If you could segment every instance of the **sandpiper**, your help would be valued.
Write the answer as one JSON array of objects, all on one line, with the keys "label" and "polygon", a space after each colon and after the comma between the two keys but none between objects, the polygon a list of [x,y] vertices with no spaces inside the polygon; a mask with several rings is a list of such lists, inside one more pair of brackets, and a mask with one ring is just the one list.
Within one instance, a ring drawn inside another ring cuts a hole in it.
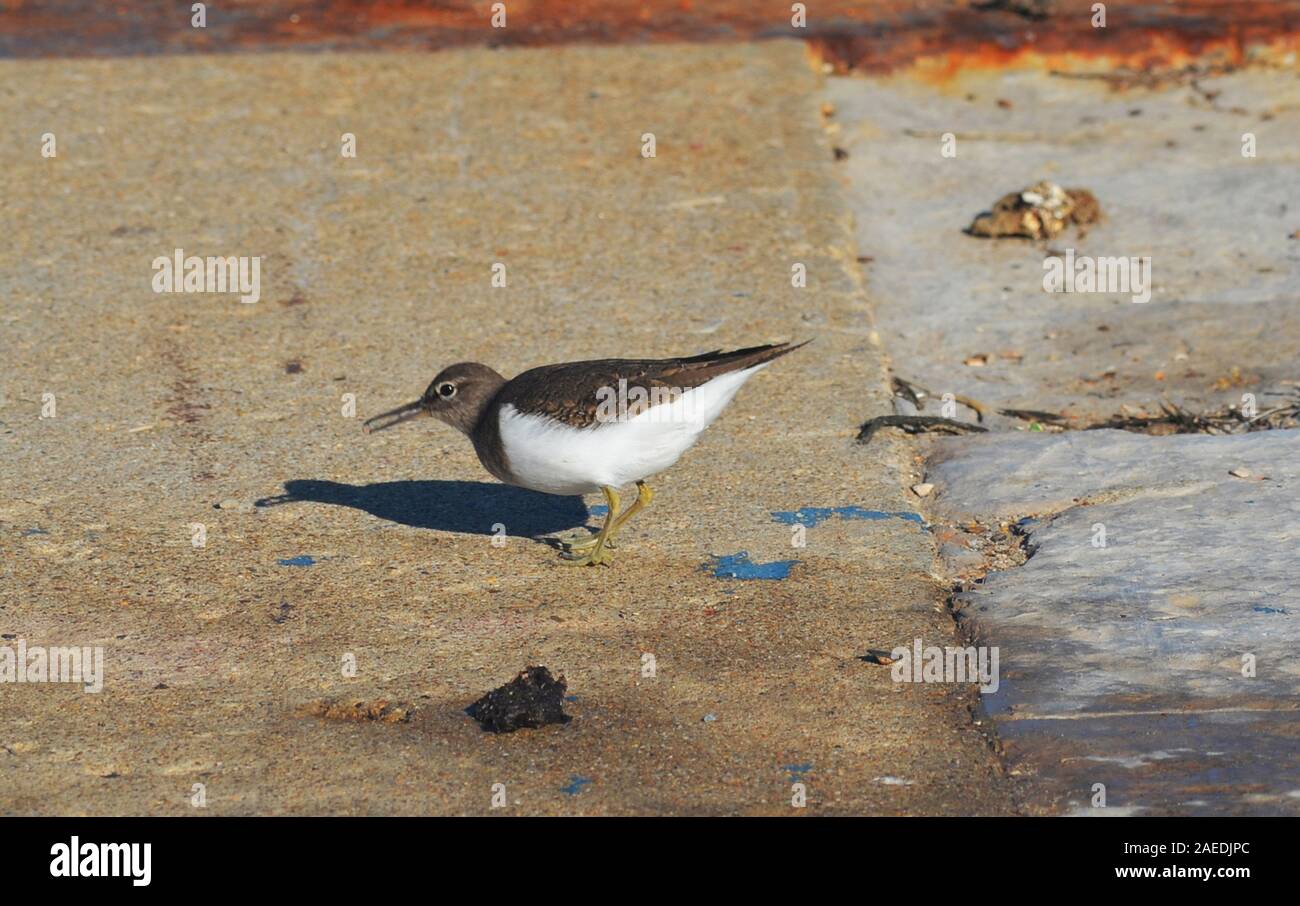
[{"label": "sandpiper", "polygon": [[[686,357],[654,360],[608,359],[549,365],[532,369],[508,380],[487,365],[471,362],[453,364],[438,374],[420,399],[373,417],[364,424],[367,431],[381,430],[425,412],[467,434],[486,470],[505,483],[549,494],[568,495],[602,492],[609,508],[600,532],[563,540],[565,559],[580,565],[608,565],[610,540],[653,496],[645,480],[673,465],[724,408],[749,378],[775,359],[802,346],[783,343]],[[620,514],[619,489],[635,482],[637,499]]]}]

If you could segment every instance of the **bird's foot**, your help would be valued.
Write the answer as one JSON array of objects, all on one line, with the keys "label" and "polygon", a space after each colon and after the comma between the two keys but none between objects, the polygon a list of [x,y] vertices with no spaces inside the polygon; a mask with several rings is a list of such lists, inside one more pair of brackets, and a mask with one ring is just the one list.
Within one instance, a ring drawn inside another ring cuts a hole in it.
[{"label": "bird's foot", "polygon": [[[599,534],[580,531],[559,539],[558,542],[565,552],[591,550],[598,542]],[[609,548],[615,547],[612,538],[607,538],[605,546]]]},{"label": "bird's foot", "polygon": [[598,547],[593,544],[590,552],[584,554],[580,552],[568,551],[561,554],[562,560],[566,565],[577,566],[612,566],[613,558],[607,547]]}]

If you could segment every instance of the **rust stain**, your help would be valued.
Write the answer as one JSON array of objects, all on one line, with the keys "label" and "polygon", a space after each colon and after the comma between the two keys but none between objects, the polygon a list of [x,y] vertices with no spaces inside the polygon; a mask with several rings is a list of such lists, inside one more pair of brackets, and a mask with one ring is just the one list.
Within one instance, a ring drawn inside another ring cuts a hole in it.
[{"label": "rust stain", "polygon": [[[210,403],[198,399],[203,393],[196,371],[190,363],[178,343],[170,337],[165,337],[160,350],[160,357],[175,376],[170,386],[171,393],[164,401],[167,405],[166,412],[175,421],[186,426],[196,425],[203,421],[211,407]],[[193,433],[201,440],[207,440],[211,437],[204,431],[196,429]]]},{"label": "rust stain", "polygon": [[1144,72],[1156,69],[1182,69],[1210,59],[1223,68],[1236,68],[1254,60],[1295,63],[1287,57],[1300,51],[1300,3],[1295,0],[1263,0],[1257,3],[1238,3],[1227,0],[1184,0],[1174,3],[1107,4],[1106,27],[1093,27],[1090,0],[1061,0],[1050,19],[1030,21],[1011,13],[978,10],[954,3],[914,16],[905,27],[894,19],[869,34],[844,33],[812,39],[815,49],[838,71],[886,72],[912,67],[923,77],[943,82],[966,70],[995,70],[1015,67],[1071,71],[1105,68]]},{"label": "rust stain", "polygon": [[792,37],[806,40],[816,57],[839,71],[879,73],[913,69],[924,78],[943,81],[965,70],[1032,66],[1069,71],[1099,65],[1136,71],[1187,67],[1208,58],[1231,68],[1259,59],[1292,63],[1300,47],[1300,0],[1159,0],[1107,5],[1106,28],[1093,27],[1092,0],[1060,0],[1038,5],[1048,11],[1041,19],[967,0],[824,0],[808,4],[806,28],[793,27],[788,4],[755,4],[750,0],[649,0],[510,0],[505,28],[491,27],[491,4],[485,0],[326,0],[312,5],[293,0],[232,0],[208,5],[207,28],[191,28],[189,5],[159,0],[127,0],[106,4],[88,0],[0,0],[0,57],[74,57],[275,50],[428,50],[466,46],[538,46],[565,43],[615,44],[672,41],[722,41]]},{"label": "rust stain", "polygon": [[159,360],[165,372],[170,374],[169,395],[160,401],[166,413],[188,445],[184,454],[190,471],[190,480],[195,483],[209,482],[216,478],[217,466],[213,463],[210,442],[212,438],[207,422],[213,406],[205,398],[209,390],[200,380],[199,370],[194,366],[185,346],[174,334],[184,332],[170,330],[147,342]]}]

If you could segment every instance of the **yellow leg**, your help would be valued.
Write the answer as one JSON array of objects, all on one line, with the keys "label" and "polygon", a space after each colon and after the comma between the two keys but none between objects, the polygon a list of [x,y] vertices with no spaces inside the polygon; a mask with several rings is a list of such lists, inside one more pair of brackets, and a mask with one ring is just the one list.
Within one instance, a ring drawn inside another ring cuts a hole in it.
[{"label": "yellow leg", "polygon": [[611,536],[621,530],[634,514],[649,505],[653,498],[653,493],[643,480],[637,481],[638,494],[637,498],[619,518],[612,529]]},{"label": "yellow leg", "polygon": [[605,546],[615,524],[620,503],[618,494],[614,489],[606,486],[602,490],[607,501],[608,511],[602,528],[590,546],[590,552],[583,555],[566,556],[567,561],[574,565],[608,565],[611,561],[610,554],[605,550]]},{"label": "yellow leg", "polygon": [[[635,513],[649,505],[653,498],[653,493],[643,480],[637,482],[638,494],[637,498],[614,522],[605,541],[605,547],[612,548],[614,537],[630,519]],[[590,535],[579,540],[563,542],[567,551],[579,551],[594,547],[598,542],[599,535]]]}]

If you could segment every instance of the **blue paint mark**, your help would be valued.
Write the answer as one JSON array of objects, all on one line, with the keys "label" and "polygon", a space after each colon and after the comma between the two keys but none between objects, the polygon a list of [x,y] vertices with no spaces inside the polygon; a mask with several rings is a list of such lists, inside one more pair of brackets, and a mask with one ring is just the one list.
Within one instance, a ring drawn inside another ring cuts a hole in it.
[{"label": "blue paint mark", "polygon": [[35,528],[28,529],[21,532],[21,536],[26,537],[40,535],[48,535],[50,532],[38,527],[33,527]]},{"label": "blue paint mark", "polygon": [[317,561],[310,555],[302,555],[294,557],[278,560],[278,564],[282,566],[306,567],[315,565]]},{"label": "blue paint mark", "polygon": [[575,694],[571,694],[564,697],[564,701],[569,702],[575,702],[578,700],[578,696]]},{"label": "blue paint mark", "polygon": [[893,512],[872,510],[857,506],[842,506],[840,507],[802,507],[795,511],[773,511],[771,515],[776,522],[789,525],[802,525],[806,527],[813,527],[834,517],[846,520],[871,521],[898,518],[914,522],[922,526],[926,524],[919,513],[905,512]]},{"label": "blue paint mark", "polygon": [[588,507],[589,514],[595,516],[604,516],[608,514],[609,510],[608,505],[598,505],[600,504]]},{"label": "blue paint mark", "polygon": [[751,561],[747,552],[742,551],[732,555],[714,556],[710,558],[713,563],[702,565],[702,569],[712,571],[715,578],[731,578],[745,580],[783,580],[789,577],[791,567],[800,561],[794,560],[778,561],[760,564]]},{"label": "blue paint mark", "polygon": [[812,770],[814,764],[810,763],[787,765],[782,768],[789,774],[790,782],[800,782],[806,774]]},{"label": "blue paint mark", "polygon": [[1274,614],[1289,615],[1289,611],[1284,608],[1275,608],[1263,606],[1258,606],[1253,608],[1253,611],[1257,613],[1268,614]]},{"label": "blue paint mark", "polygon": [[585,787],[593,783],[591,779],[583,777],[579,775],[572,775],[569,784],[560,790],[567,795],[579,795]]}]

